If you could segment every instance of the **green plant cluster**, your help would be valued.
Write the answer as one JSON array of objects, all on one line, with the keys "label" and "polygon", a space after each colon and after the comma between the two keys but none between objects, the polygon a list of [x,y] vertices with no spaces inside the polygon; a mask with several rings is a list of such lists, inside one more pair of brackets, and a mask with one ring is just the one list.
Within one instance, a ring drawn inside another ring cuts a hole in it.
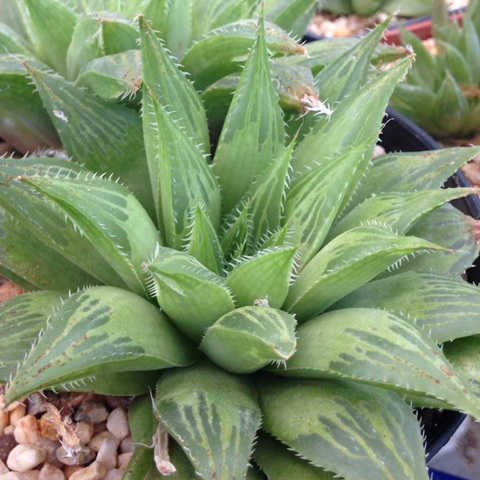
[{"label": "green plant cluster", "polygon": [[[323,47],[304,47],[263,17],[241,20],[251,0],[213,2],[223,21],[206,23],[215,29],[189,44],[154,30],[166,17],[149,10],[161,2],[140,2],[145,11],[132,23],[117,12],[81,15],[57,0],[17,0],[17,33],[1,24],[0,42],[10,53],[0,56],[1,133],[25,158],[0,158],[0,271],[28,292],[0,305],[0,381],[7,383],[5,398],[7,404],[38,390],[84,391],[137,397],[128,415],[136,450],[123,479],[157,479],[168,473],[172,479],[270,480],[427,480],[421,430],[412,406],[458,409],[480,419],[480,292],[460,278],[477,256],[476,223],[452,207],[449,201],[474,193],[474,189],[440,189],[447,178],[480,150],[473,148],[420,153],[392,153],[372,158],[391,93],[412,66],[413,57],[403,50],[377,48],[389,21],[385,21],[363,39],[334,52]],[[291,1],[266,3],[289,28],[299,20],[289,8]],[[166,1],[172,17],[176,6],[195,3]]]},{"label": "green plant cluster", "polygon": [[433,12],[433,33],[436,51],[432,54],[416,36],[406,30],[401,33],[402,42],[412,47],[418,59],[404,82],[399,85],[392,98],[392,106],[409,117],[430,133],[439,138],[467,136],[480,128],[480,5],[479,1],[471,1],[463,17],[462,26],[454,17],[450,19],[445,0],[435,0]]},{"label": "green plant cluster", "polygon": [[392,14],[397,14],[406,17],[414,17],[428,15],[431,10],[433,0],[320,0],[319,9],[325,11],[341,15],[345,15],[356,14],[362,16],[370,16],[379,12],[384,12]]}]

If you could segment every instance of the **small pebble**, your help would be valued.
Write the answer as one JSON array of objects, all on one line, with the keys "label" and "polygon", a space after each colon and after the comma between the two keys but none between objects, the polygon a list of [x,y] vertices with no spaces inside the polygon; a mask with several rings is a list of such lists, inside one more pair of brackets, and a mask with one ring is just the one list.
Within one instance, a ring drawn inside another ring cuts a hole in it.
[{"label": "small pebble", "polygon": [[122,398],[123,397],[111,396],[105,396],[104,400],[109,408],[112,410],[122,406],[124,402]]},{"label": "small pebble", "polygon": [[18,426],[17,425],[18,421],[26,415],[26,406],[22,404],[18,404],[16,408],[10,412],[10,424],[14,427]]},{"label": "small pebble", "polygon": [[74,473],[70,478],[70,480],[102,480],[107,473],[107,469],[102,463],[95,461],[97,462],[92,463],[89,467],[81,469]]},{"label": "small pebble", "polygon": [[94,425],[94,436],[98,434],[107,430],[107,422],[105,421]]},{"label": "small pebble", "polygon": [[46,457],[46,453],[43,449],[29,445],[19,444],[10,453],[6,463],[8,468],[17,472],[26,472],[33,469],[44,461]]},{"label": "small pebble", "polygon": [[46,457],[45,462],[54,466],[58,468],[62,468],[63,464],[59,461],[56,455],[56,452],[59,447],[59,442],[55,442],[50,440],[46,438],[41,438],[36,442],[35,442],[34,446],[41,448],[46,452]]},{"label": "small pebble", "polygon": [[2,475],[0,475],[0,480],[39,480],[39,471],[37,470],[32,470],[34,471],[24,472],[10,472],[6,474]]},{"label": "small pebble", "polygon": [[9,425],[9,413],[1,408],[0,409],[0,435],[1,437],[4,433],[4,429]]},{"label": "small pebble", "polygon": [[39,393],[32,393],[28,398],[28,402],[27,413],[35,416],[47,412],[47,400]]},{"label": "small pebble", "polygon": [[120,451],[121,453],[125,453],[134,452],[135,448],[134,443],[133,445],[133,440],[131,436],[129,436],[122,441],[120,445]]},{"label": "small pebble", "polygon": [[81,421],[83,422],[78,423],[77,427],[76,428],[76,433],[79,439],[81,444],[84,445],[88,444],[92,438],[94,433],[94,428],[92,424],[87,422]]},{"label": "small pebble", "polygon": [[115,439],[118,443],[118,440],[109,432],[108,431],[104,431],[94,436],[88,444],[89,448],[91,448],[94,452],[98,452],[104,440],[108,438],[111,439]]},{"label": "small pebble", "polygon": [[6,466],[4,462],[1,459],[0,462],[0,475],[1,475],[5,474],[9,472],[9,470]]},{"label": "small pebble", "polygon": [[14,433],[15,427],[12,425],[8,425],[4,430],[4,435],[13,435]]},{"label": "small pebble", "polygon": [[128,452],[130,453],[125,453],[118,455],[117,466],[118,469],[125,470],[127,467],[133,455],[133,452]]},{"label": "small pebble", "polygon": [[14,436],[17,443],[22,444],[33,444],[41,438],[37,419],[32,415],[26,415],[18,420],[17,424],[14,431]]},{"label": "small pebble", "polygon": [[112,438],[105,438],[97,454],[96,461],[101,462],[109,471],[117,466],[117,452],[119,444],[118,439]]},{"label": "small pebble", "polygon": [[80,449],[66,449],[63,445],[56,450],[56,456],[59,461],[63,464],[68,465],[84,465],[90,462],[95,458],[95,454],[91,449],[87,447],[83,447]]},{"label": "small pebble", "polygon": [[129,427],[127,415],[126,411],[122,407],[118,407],[110,413],[107,422],[107,430],[114,435],[117,439],[122,440],[128,436],[130,432]]},{"label": "small pebble", "polygon": [[0,437],[0,460],[4,462],[6,462],[8,457],[10,453],[14,448],[17,444],[13,435],[14,434],[5,434],[1,436]]},{"label": "small pebble", "polygon": [[53,427],[52,423],[48,420],[46,415],[43,415],[38,422],[38,426],[41,434],[43,438],[44,437],[50,440],[55,441],[58,439],[58,435],[57,430]]},{"label": "small pebble", "polygon": [[111,469],[103,479],[104,480],[122,480],[122,479],[124,472],[123,470],[115,469],[112,470]]},{"label": "small pebble", "polygon": [[45,464],[40,471],[39,478],[39,480],[65,480],[65,477],[63,473],[60,469],[53,466],[49,464]]},{"label": "small pebble", "polygon": [[72,475],[78,471],[83,469],[83,467],[79,466],[66,466],[63,468],[63,472],[66,480],[69,480]]},{"label": "small pebble", "polygon": [[77,422],[85,421],[94,424],[98,424],[102,422],[106,421],[109,415],[106,406],[102,402],[94,401],[90,401],[82,403],[75,414],[74,419]]}]

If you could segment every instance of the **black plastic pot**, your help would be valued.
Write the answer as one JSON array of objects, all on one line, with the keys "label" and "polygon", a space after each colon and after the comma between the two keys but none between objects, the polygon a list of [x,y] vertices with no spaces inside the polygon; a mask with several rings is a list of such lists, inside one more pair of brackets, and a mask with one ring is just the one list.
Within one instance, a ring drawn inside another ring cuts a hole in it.
[{"label": "black plastic pot", "polygon": [[[440,148],[433,138],[404,116],[392,109],[387,109],[387,121],[381,136],[382,145],[388,153],[397,151],[412,152],[428,150],[435,150]],[[464,420],[466,415],[452,411],[441,411],[424,409],[420,411],[421,421],[424,428],[427,442],[427,463],[446,444]],[[464,213],[476,219],[480,219],[480,199],[476,194],[452,202],[454,206]],[[467,187],[472,186],[461,171],[457,171],[446,183],[445,186],[452,187]],[[474,267],[466,272],[468,281],[478,283],[479,275],[479,267]]]}]

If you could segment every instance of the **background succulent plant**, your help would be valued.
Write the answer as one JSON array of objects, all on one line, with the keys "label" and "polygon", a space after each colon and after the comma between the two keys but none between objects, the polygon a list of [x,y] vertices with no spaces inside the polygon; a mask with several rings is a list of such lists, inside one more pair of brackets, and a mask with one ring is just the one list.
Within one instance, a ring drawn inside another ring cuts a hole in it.
[{"label": "background succulent plant", "polygon": [[447,7],[444,0],[435,0],[433,12],[433,34],[437,51],[431,54],[416,36],[406,30],[401,33],[403,43],[412,47],[417,57],[417,61],[404,82],[398,86],[392,98],[392,106],[408,116],[433,135],[440,137],[465,136],[480,128],[480,92],[479,88],[480,74],[480,41],[479,37],[480,27],[480,4],[472,1],[463,17],[462,27],[456,20],[449,18]]},{"label": "background succulent plant", "polygon": [[[371,160],[391,92],[413,64],[409,54],[376,72],[371,65],[387,21],[328,63],[318,54],[306,68],[305,50],[284,32],[260,19],[221,28],[195,43],[197,65],[188,50],[182,59],[190,68],[190,81],[143,14],[135,25],[114,21],[114,32],[134,31],[141,49],[107,54],[105,38],[96,46],[88,23],[92,17],[78,17],[56,0],[24,1],[25,30],[38,33],[27,50],[0,59],[8,68],[0,77],[9,88],[0,92],[0,102],[21,85],[45,111],[49,121],[33,123],[32,130],[48,125],[53,139],[64,148],[69,158],[38,156],[0,159],[0,271],[30,292],[0,305],[0,380],[8,383],[6,402],[43,389],[138,395],[129,416],[136,451],[124,479],[160,478],[159,470],[180,479],[289,478],[394,480],[427,479],[420,429],[411,405],[459,409],[480,418],[479,369],[469,363],[461,343],[478,344],[480,293],[459,277],[478,255],[474,222],[447,204],[450,200],[473,193],[473,189],[438,189],[447,178],[479,149],[457,149],[415,154],[388,154]],[[74,18],[66,43],[49,50],[44,5],[53,19]],[[141,104],[128,99],[124,73],[136,67]],[[208,123],[213,111],[219,140],[210,142]],[[76,48],[84,27],[93,48]],[[444,353],[438,345],[449,340],[455,345]],[[298,80],[306,91],[285,87]],[[96,74],[79,86],[79,79],[87,72]],[[218,114],[213,99],[228,107]],[[207,113],[201,100],[210,94]],[[156,390],[153,404],[147,391]],[[68,72],[79,72],[74,83]],[[28,127],[27,114],[20,121]]]},{"label": "background succulent plant", "polygon": [[354,13],[363,16],[369,16],[379,12],[395,13],[407,17],[415,17],[429,14],[431,9],[433,0],[408,0],[404,1],[394,0],[320,0],[319,8],[323,10],[338,14],[347,15]]}]

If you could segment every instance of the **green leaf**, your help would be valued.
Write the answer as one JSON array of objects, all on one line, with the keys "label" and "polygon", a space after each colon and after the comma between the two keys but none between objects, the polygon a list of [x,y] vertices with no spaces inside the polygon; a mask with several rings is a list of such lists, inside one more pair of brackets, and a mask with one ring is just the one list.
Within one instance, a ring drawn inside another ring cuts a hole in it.
[{"label": "green leaf", "polygon": [[[413,61],[411,56],[400,61],[361,89],[341,102],[335,109],[328,122],[317,122],[313,128],[305,137],[296,150],[292,163],[295,177],[318,165],[333,161],[336,154],[347,146],[354,147],[365,141],[365,139],[377,135],[380,129],[388,101],[395,87],[408,71]],[[372,142],[372,153],[374,147]]]},{"label": "green leaf", "polygon": [[235,308],[232,296],[224,280],[202,265],[199,261],[185,253],[161,247],[152,262],[147,263],[146,267],[151,275],[151,294],[156,296],[161,307],[177,327],[190,338],[197,341],[201,339],[206,329],[223,315]]},{"label": "green leaf", "polygon": [[267,0],[265,3],[265,15],[268,20],[296,36],[302,38],[306,30],[306,28],[316,9],[316,0]]},{"label": "green leaf", "polygon": [[470,69],[466,59],[456,46],[437,39],[436,42],[437,47],[442,53],[442,59],[445,64],[445,66],[458,84],[469,85],[475,85],[478,78],[474,80],[471,76]]},{"label": "green leaf", "polygon": [[358,14],[364,16],[368,16],[372,15],[378,11],[382,6],[384,0],[351,0],[354,11]]},{"label": "green leaf", "polygon": [[174,57],[180,59],[193,42],[193,22],[194,24],[193,8],[194,0],[177,0],[173,2],[168,1],[168,10],[164,35],[166,47],[171,51]]},{"label": "green leaf", "polygon": [[88,286],[102,284],[99,280],[89,274],[52,249],[37,237],[33,235],[29,229],[8,213],[0,209],[0,271],[5,277],[9,278],[26,290],[52,290],[64,292]]},{"label": "green leaf", "polygon": [[226,278],[226,283],[231,290],[235,299],[235,304],[239,307],[250,306],[260,299],[267,300],[270,307],[281,308],[287,296],[292,277],[298,247],[278,247],[265,250],[261,250],[252,257],[241,258],[238,263]]},{"label": "green leaf", "polygon": [[[7,404],[34,391],[42,390],[60,384],[64,384],[100,373],[127,371],[148,371],[191,364],[195,359],[195,347],[180,334],[157,308],[147,301],[127,291],[110,287],[96,287],[74,294],[56,310],[35,348],[25,360],[10,384],[6,396]],[[141,329],[138,323],[132,322],[132,318],[141,318]]]},{"label": "green leaf", "polygon": [[461,213],[451,205],[445,205],[419,220],[409,232],[409,234],[425,239],[449,250],[447,254],[443,252],[432,252],[428,255],[423,255],[417,258],[410,259],[395,272],[416,271],[433,272],[458,276],[464,273],[466,269],[471,267],[479,253],[479,248],[476,222],[470,217]]},{"label": "green leaf", "polygon": [[56,0],[43,0],[39,2],[36,0],[20,0],[25,4],[28,9],[29,28],[33,34],[32,42],[39,58],[60,73],[65,75],[66,69],[66,62],[67,50],[73,35],[74,29],[77,19],[77,15],[65,5]]},{"label": "green leaf", "polygon": [[77,162],[83,164],[89,169],[95,172],[113,174],[120,177],[132,190],[150,214],[153,213],[152,191],[147,187],[149,183],[148,169],[145,160],[145,151],[143,141],[142,123],[136,112],[123,106],[105,101],[86,91],[75,87],[58,76],[49,74],[28,65],[28,69],[67,152]]},{"label": "green leaf", "polygon": [[237,309],[223,316],[211,327],[207,331],[199,348],[217,365],[233,373],[244,374],[256,371],[273,362],[284,362],[294,354],[296,347],[295,329],[296,323],[294,317],[282,311],[262,306],[251,306]]},{"label": "green leaf", "polygon": [[141,52],[137,50],[129,50],[118,54],[107,56],[93,60],[82,69],[75,84],[76,87],[85,87],[98,96],[107,100],[125,99],[134,100],[142,84],[142,73]]},{"label": "green leaf", "polygon": [[398,14],[409,17],[414,17],[430,15],[432,11],[432,6],[433,4],[432,0],[386,0],[386,3],[383,5],[382,10],[389,13]]},{"label": "green leaf", "polygon": [[[276,437],[314,465],[331,471],[347,480],[412,480],[428,480],[428,475],[425,466],[420,428],[412,411],[399,396],[383,389],[341,381],[323,380],[299,380],[264,378],[259,386],[264,429]],[[308,476],[298,478],[309,480]],[[326,477],[313,477],[320,480]]]},{"label": "green leaf", "polygon": [[[242,71],[242,65],[254,43],[257,30],[258,22],[253,20],[244,20],[223,26],[211,32],[192,46],[182,59],[182,63],[191,76],[197,89],[202,90],[229,74]],[[265,26],[265,41],[273,55],[286,55],[305,54],[305,49],[291,38],[285,32],[275,25],[267,22]]]},{"label": "green leaf", "polygon": [[[0,24],[0,53],[28,55],[30,52],[31,47],[28,44],[15,30],[8,25],[2,21]],[[2,13],[2,20],[3,18],[3,10]]]},{"label": "green leaf", "polygon": [[219,275],[223,272],[224,266],[224,257],[221,245],[215,229],[206,213],[201,205],[199,203],[194,209],[190,231],[188,237],[188,242],[185,252],[194,257],[210,270]]},{"label": "green leaf", "polygon": [[420,219],[427,214],[452,200],[476,193],[476,189],[466,188],[451,188],[447,189],[423,190],[410,193],[387,193],[374,196],[367,199],[339,221],[329,233],[328,238],[332,239],[349,230],[364,225],[379,225],[395,231],[400,235],[404,235]]},{"label": "green leaf", "polygon": [[[240,201],[254,179],[265,171],[271,161],[275,158],[279,158],[284,148],[284,130],[282,112],[278,104],[278,99],[272,83],[269,56],[265,36],[263,17],[261,17],[254,46],[247,60],[240,82],[233,99],[217,149],[213,167],[224,193],[222,208],[225,213],[229,213]],[[243,161],[238,161],[238,151],[242,152]]]},{"label": "green leaf", "polygon": [[32,152],[44,148],[60,148],[61,143],[49,117],[43,106],[40,96],[34,92],[34,88],[27,76],[28,72],[19,59],[9,55],[0,55],[0,108],[2,113],[0,119],[0,136],[17,150],[23,153]]},{"label": "green leaf", "polygon": [[333,305],[333,309],[354,308],[376,308],[383,309],[409,320],[439,343],[450,341],[458,338],[480,333],[480,292],[478,288],[469,284],[463,280],[442,275],[426,273],[408,272],[368,283]]},{"label": "green leaf", "polygon": [[480,400],[475,396],[445,357],[435,341],[407,321],[388,312],[379,310],[357,308],[332,311],[322,315],[300,326],[297,331],[298,347],[296,354],[287,362],[286,369],[277,372],[283,375],[307,378],[336,378],[348,379],[392,389],[402,393],[410,392],[440,399],[465,411],[476,417],[480,417]]},{"label": "green leaf", "polygon": [[82,235],[86,236],[93,246],[110,265],[130,289],[139,295],[148,296],[142,277],[144,272],[142,268],[143,262],[155,252],[159,239],[156,228],[139,202],[126,188],[112,181],[88,176],[81,178],[58,178],[30,176],[20,177],[19,180],[33,187],[53,202],[69,219]]},{"label": "green leaf", "polygon": [[234,258],[238,258],[245,253],[252,230],[252,224],[250,216],[249,205],[248,200],[243,207],[225,218],[224,224],[222,228],[221,243],[225,258],[227,262]]},{"label": "green leaf", "polygon": [[255,435],[260,425],[260,410],[256,401],[256,394],[246,378],[233,376],[207,363],[202,363],[188,368],[166,373],[158,383],[155,406],[164,426],[171,436],[179,443],[202,478],[216,478],[222,480],[245,477]]},{"label": "green leaf", "polygon": [[131,22],[121,16],[118,13],[108,12],[94,14],[83,18],[76,24],[72,40],[69,47],[67,55],[67,78],[71,81],[76,80],[79,73],[84,66],[93,60],[108,55],[116,54],[137,48],[137,41],[139,34],[138,30],[131,26]]},{"label": "green leaf", "polygon": [[300,458],[293,452],[277,441],[270,436],[262,432],[260,434],[255,447],[254,456],[255,461],[268,476],[269,480],[334,480],[333,474],[325,471]]},{"label": "green leaf", "polygon": [[400,193],[414,192],[418,190],[440,188],[451,175],[459,168],[480,153],[480,147],[470,148],[453,148],[417,153],[391,153],[373,158],[371,166],[365,173],[366,177],[365,181],[361,182],[354,194],[352,207],[375,194],[395,192]]},{"label": "green leaf", "polygon": [[5,383],[15,374],[26,354],[38,339],[39,333],[46,325],[47,318],[51,316],[56,306],[60,304],[61,298],[58,293],[50,292],[39,292],[19,295],[0,304],[0,382]]},{"label": "green leaf", "polygon": [[369,151],[373,140],[369,139],[353,149],[347,148],[338,155],[335,161],[316,167],[293,182],[287,194],[284,216],[285,221],[294,244],[301,244],[299,264],[301,268],[312,259],[321,247],[345,199],[349,198],[355,187],[358,172],[363,173],[370,160]]},{"label": "green leaf", "polygon": [[479,36],[471,19],[468,15],[464,15],[462,19],[462,34],[459,47],[467,62],[472,80],[480,78],[480,41]]},{"label": "green leaf", "polygon": [[337,237],[319,252],[301,272],[291,288],[283,308],[297,315],[297,319],[301,322],[309,319],[323,311],[340,299],[374,278],[389,267],[416,252],[435,250],[441,250],[441,248],[427,241],[414,237],[404,237],[398,236],[392,232],[376,227],[360,227],[349,231]]}]

